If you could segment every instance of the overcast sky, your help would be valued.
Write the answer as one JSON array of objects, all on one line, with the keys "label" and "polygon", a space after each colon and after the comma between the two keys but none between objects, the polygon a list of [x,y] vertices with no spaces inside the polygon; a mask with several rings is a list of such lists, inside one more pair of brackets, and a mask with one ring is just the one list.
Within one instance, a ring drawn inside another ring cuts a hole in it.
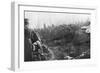
[{"label": "overcast sky", "polygon": [[52,24],[56,25],[67,24],[78,22],[84,22],[88,20],[90,20],[90,15],[84,14],[74,14],[60,13],[53,13],[39,12],[25,12],[25,18],[28,18],[29,20],[29,24],[30,28],[34,29],[35,28],[43,28],[43,25],[46,24],[46,26],[50,26]]}]

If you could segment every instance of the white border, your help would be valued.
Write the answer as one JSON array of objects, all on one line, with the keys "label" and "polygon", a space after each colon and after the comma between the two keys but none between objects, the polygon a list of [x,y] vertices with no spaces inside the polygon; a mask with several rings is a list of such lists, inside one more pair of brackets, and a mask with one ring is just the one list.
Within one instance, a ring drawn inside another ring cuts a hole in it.
[{"label": "white border", "polygon": [[[96,44],[92,41],[96,41],[92,38],[94,38],[93,36],[95,33],[96,32],[92,29],[94,29],[96,25],[95,26],[96,16],[96,8],[90,7],[89,8],[85,6],[86,7],[78,6],[69,5],[65,7],[53,6],[48,6],[32,5],[31,3],[29,4],[21,3],[15,2],[17,3],[13,3],[13,7],[14,7],[12,12],[14,13],[15,17],[12,17],[15,19],[12,19],[14,26],[12,28],[14,32],[13,33],[14,37],[13,35],[14,38],[12,39],[16,41],[13,41],[13,45],[15,45],[11,48],[13,48],[12,51],[12,55],[13,55],[12,59],[12,63],[11,68],[16,71],[21,70],[41,69],[45,69],[59,67],[59,68],[62,67],[66,67],[81,66],[93,65],[96,64],[96,54],[95,45],[93,44]],[[91,33],[92,31],[91,38],[91,59],[77,60],[71,60],[55,61],[51,61],[35,62],[24,62],[24,10],[39,11],[46,11],[61,12],[66,12],[81,13],[87,13],[91,14]]]}]

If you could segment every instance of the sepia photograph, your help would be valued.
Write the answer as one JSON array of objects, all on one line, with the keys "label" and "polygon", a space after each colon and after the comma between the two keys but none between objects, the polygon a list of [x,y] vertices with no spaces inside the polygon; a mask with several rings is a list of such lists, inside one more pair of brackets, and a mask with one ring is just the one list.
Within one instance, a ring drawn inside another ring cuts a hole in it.
[{"label": "sepia photograph", "polygon": [[85,13],[79,13],[65,12],[61,12],[43,11],[31,11],[25,10],[27,11],[24,11],[24,45],[24,62],[39,61],[44,61],[61,60],[72,60],[89,59],[91,58],[91,54],[90,39],[91,38],[90,34],[91,34],[90,28],[91,22],[91,14]]}]

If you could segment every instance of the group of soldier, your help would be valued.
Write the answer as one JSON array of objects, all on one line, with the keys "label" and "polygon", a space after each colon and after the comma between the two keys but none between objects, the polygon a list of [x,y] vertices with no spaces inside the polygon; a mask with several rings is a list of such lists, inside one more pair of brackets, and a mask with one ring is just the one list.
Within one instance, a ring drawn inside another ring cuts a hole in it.
[{"label": "group of soldier", "polygon": [[24,37],[25,35],[24,40],[24,60],[27,61],[35,61],[46,60],[46,57],[43,52],[43,48],[46,48],[47,51],[47,46],[42,43],[40,38],[38,34],[33,30],[32,31],[29,27],[28,19],[24,19]]}]

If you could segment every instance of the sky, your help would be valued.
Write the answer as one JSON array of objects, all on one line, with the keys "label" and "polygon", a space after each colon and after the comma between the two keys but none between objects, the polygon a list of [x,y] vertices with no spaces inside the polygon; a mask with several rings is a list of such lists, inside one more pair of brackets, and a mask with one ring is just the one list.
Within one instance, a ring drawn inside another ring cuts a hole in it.
[{"label": "sky", "polygon": [[25,12],[25,18],[29,19],[29,26],[31,29],[38,28],[43,28],[44,24],[47,26],[49,26],[53,24],[56,25],[67,24],[65,25],[79,22],[87,22],[85,21],[90,20],[90,15],[84,14],[73,14],[69,13],[71,14],[67,13],[55,13],[41,12]]}]

